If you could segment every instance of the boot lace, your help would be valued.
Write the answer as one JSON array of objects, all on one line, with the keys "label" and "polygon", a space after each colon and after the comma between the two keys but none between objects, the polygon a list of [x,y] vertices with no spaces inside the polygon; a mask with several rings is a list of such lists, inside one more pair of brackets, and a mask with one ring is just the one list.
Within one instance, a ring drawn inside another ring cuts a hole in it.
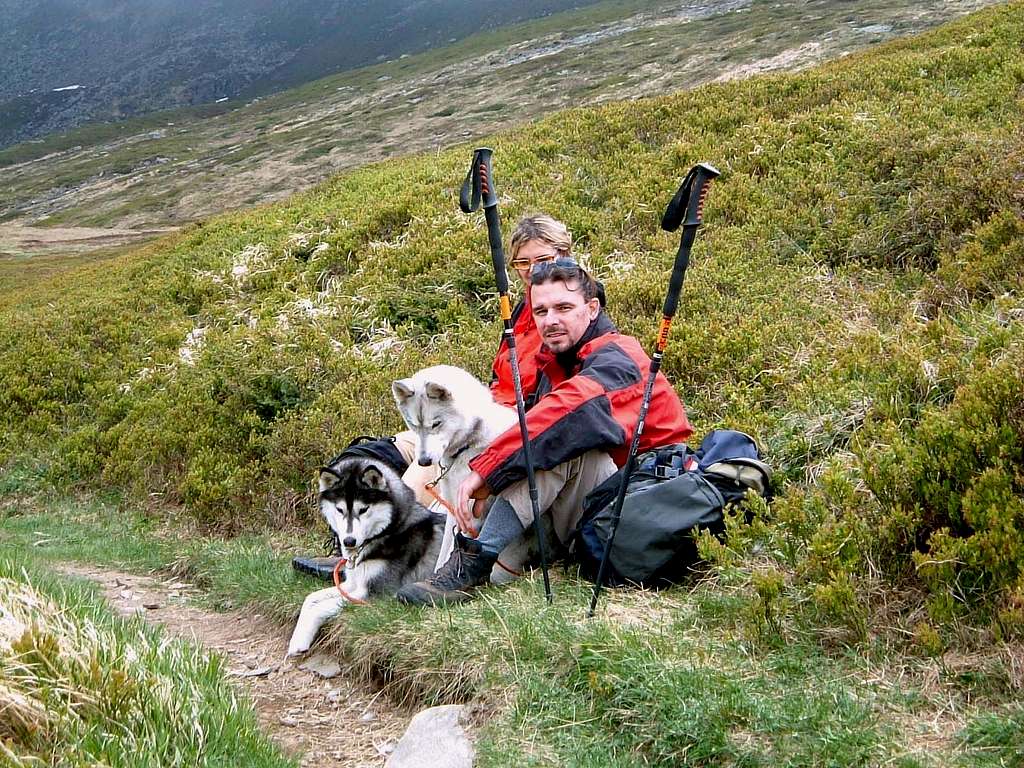
[{"label": "boot lace", "polygon": [[438,588],[447,590],[462,588],[465,584],[464,575],[466,574],[469,563],[464,562],[464,557],[471,560],[475,557],[456,546],[448,560],[430,581]]}]

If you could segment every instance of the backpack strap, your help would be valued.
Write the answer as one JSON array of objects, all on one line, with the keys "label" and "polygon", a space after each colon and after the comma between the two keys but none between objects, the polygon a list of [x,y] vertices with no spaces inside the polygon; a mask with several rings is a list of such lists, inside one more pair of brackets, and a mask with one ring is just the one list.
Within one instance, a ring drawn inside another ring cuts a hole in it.
[{"label": "backpack strap", "polygon": [[[693,451],[684,443],[677,443],[652,450],[648,456],[653,455],[653,464],[648,470],[656,477],[660,479],[671,479],[691,469]],[[644,463],[646,466],[651,459],[646,459]],[[638,461],[638,466],[642,463]]]},{"label": "backpack strap", "polygon": [[328,462],[326,466],[332,466],[344,458],[358,457],[375,459],[390,465],[401,477],[408,468],[408,464],[395,444],[395,436],[380,437],[361,435],[351,441],[346,448]]}]

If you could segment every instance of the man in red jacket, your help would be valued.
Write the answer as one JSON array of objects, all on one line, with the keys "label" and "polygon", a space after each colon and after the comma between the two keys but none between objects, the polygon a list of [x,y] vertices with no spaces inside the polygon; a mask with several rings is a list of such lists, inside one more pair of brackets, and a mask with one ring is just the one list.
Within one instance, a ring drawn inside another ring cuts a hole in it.
[{"label": "man in red jacket", "polygon": [[[572,259],[560,258],[535,266],[530,274],[530,309],[543,345],[536,357],[537,375],[531,395],[535,403],[526,416],[540,509],[550,515],[554,533],[562,545],[569,545],[587,494],[624,463],[637,421],[650,360],[637,340],[619,333],[599,305],[597,283]],[[519,426],[515,426],[496,438],[486,450],[469,463],[474,472],[461,484],[455,512],[462,531],[471,531],[484,499],[496,495],[477,539],[458,534],[452,557],[431,579],[401,588],[397,598],[412,605],[459,602],[470,598],[469,590],[485,582],[499,552],[533,522]],[[692,432],[684,407],[665,376],[657,374],[639,451],[688,440]]]},{"label": "man in red jacket", "polygon": [[[542,340],[532,313],[529,300],[529,276],[532,268],[560,257],[572,258],[572,236],[565,224],[545,214],[533,214],[519,219],[511,236],[509,246],[509,262],[524,287],[524,296],[512,311],[512,318],[522,387],[526,398],[526,408],[532,407],[537,375],[537,353],[541,350]],[[514,408],[516,404],[513,380],[506,339],[502,337],[492,368],[490,388],[495,401]],[[603,309],[605,302],[603,285],[597,282],[597,296]]]},{"label": "man in red jacket", "polygon": [[[532,267],[562,257],[569,257],[572,249],[572,236],[565,224],[545,214],[532,214],[519,220],[511,235],[509,246],[509,262],[525,289],[529,287],[529,275]],[[358,446],[351,445],[330,463],[347,454],[373,457],[389,463],[403,476],[403,480],[415,491],[420,502],[429,506],[433,500],[425,490],[426,484],[436,479],[439,470],[436,466],[422,467],[415,462],[417,447],[416,439],[412,431],[404,431],[390,438],[357,438]],[[543,343],[530,310],[527,290],[513,312],[514,332],[523,391],[529,395],[534,391],[537,375],[535,358]],[[507,343],[502,337],[492,368],[491,391],[495,401],[514,408],[516,403]],[[334,567],[340,559],[340,545],[335,538],[331,555],[325,557],[313,556],[300,556],[293,559],[293,568],[332,581]],[[532,406],[532,400],[527,400],[526,407]],[[603,305],[603,291],[599,296]]]}]

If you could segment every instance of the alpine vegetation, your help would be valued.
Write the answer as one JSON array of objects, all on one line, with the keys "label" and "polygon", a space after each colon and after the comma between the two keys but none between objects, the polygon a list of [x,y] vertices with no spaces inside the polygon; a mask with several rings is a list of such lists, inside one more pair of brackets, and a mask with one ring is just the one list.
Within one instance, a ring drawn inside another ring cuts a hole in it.
[{"label": "alpine vegetation", "polygon": [[[606,285],[609,314],[650,348],[676,243],[658,228],[658,216],[688,167],[706,159],[722,172],[707,206],[662,370],[684,398],[698,437],[719,426],[753,434],[777,471],[774,503],[757,503],[730,522],[727,542],[700,542],[714,579],[751,599],[745,626],[762,641],[812,637],[826,647],[884,639],[934,654],[955,643],[1018,642],[1024,633],[1024,197],[1024,100],[1024,3],[1011,1],[912,39],[897,41],[800,73],[709,85],[690,92],[561,113],[492,140],[505,219],[541,209],[570,224],[581,257]],[[366,167],[283,203],[208,221],[126,256],[76,271],[0,302],[0,456],[47,461],[49,478],[64,484],[125,489],[160,513],[170,508],[219,533],[275,529],[315,523],[311,470],[357,433],[392,433],[400,424],[389,389],[392,381],[442,361],[483,376],[499,339],[493,277],[482,220],[457,213],[456,195],[469,149],[459,146],[440,153]],[[580,664],[574,691],[588,689],[590,664],[601,669],[592,685],[609,719],[628,704],[597,650]],[[716,690],[713,676],[689,683]],[[634,637],[638,659],[651,650]]]}]

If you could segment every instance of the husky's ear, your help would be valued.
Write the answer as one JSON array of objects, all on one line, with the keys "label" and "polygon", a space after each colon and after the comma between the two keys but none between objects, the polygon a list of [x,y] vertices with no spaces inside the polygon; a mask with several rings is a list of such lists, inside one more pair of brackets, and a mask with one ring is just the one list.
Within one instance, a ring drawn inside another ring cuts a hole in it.
[{"label": "husky's ear", "polygon": [[393,381],[392,386],[393,395],[397,404],[401,405],[414,395],[414,390],[409,383],[410,379]]},{"label": "husky's ear", "polygon": [[443,400],[447,400],[451,399],[451,393],[449,389],[442,385],[435,382],[428,382],[425,387],[425,391],[428,397],[432,399]]},{"label": "husky's ear", "polygon": [[328,467],[321,467],[319,470],[319,491],[322,493],[337,484],[340,479],[337,473],[332,469]]},{"label": "husky's ear", "polygon": [[362,483],[368,488],[380,491],[387,491],[388,488],[386,479],[381,471],[376,467],[371,465],[365,468],[361,476]]}]

